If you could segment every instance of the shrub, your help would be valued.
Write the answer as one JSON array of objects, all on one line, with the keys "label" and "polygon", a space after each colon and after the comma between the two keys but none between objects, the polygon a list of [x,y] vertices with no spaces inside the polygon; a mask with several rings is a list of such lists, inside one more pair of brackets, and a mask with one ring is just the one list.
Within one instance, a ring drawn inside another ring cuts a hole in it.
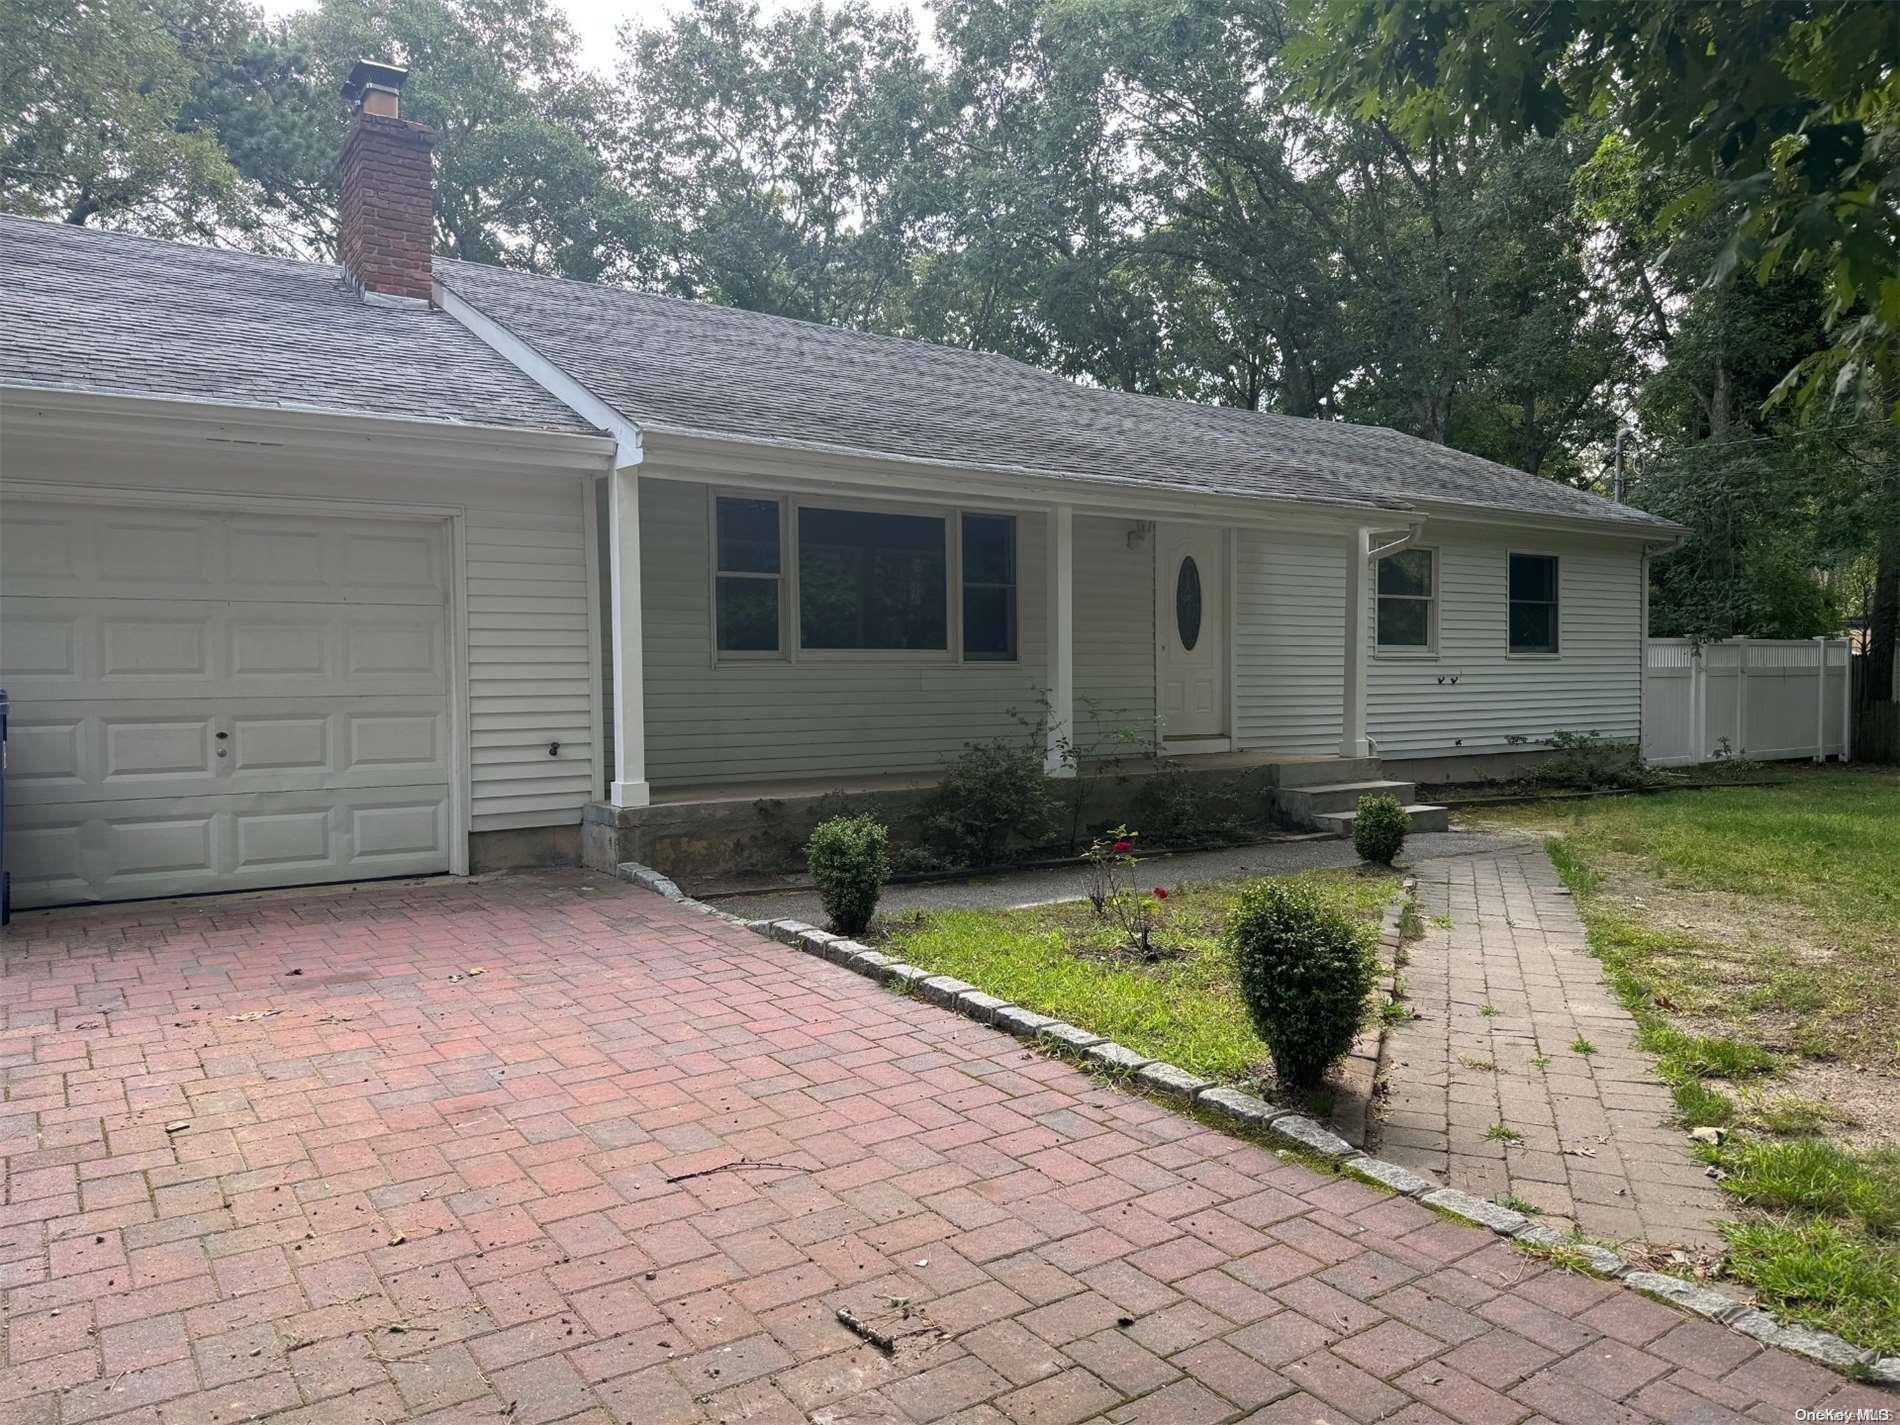
[{"label": "shrub", "polygon": [[1598,790],[1639,787],[1655,784],[1656,777],[1643,761],[1639,745],[1605,741],[1596,732],[1556,731],[1548,741],[1553,753],[1538,764],[1534,774],[1536,781],[1547,786],[1575,790]]},{"label": "shrub", "polygon": [[891,871],[886,827],[872,816],[836,817],[818,824],[807,843],[808,864],[834,933],[856,936],[867,927],[875,911],[882,888]]},{"label": "shrub", "polygon": [[1269,1048],[1278,1078],[1294,1089],[1309,1090],[1319,1085],[1328,1069],[1349,1051],[1361,1024],[1365,1001],[1375,979],[1376,961],[1368,927],[1325,905],[1308,889],[1268,880],[1244,890],[1229,920],[1226,935],[1244,1002],[1256,1031]]},{"label": "shrub", "polygon": [[1037,844],[1050,833],[1055,820],[1056,804],[1043,766],[1044,748],[1035,739],[1003,739],[970,745],[949,765],[945,778],[926,803],[923,821],[925,842],[951,865],[978,866],[999,863],[1012,842]]},{"label": "shrub", "polygon": [[1401,851],[1409,828],[1409,820],[1403,807],[1397,799],[1389,796],[1367,794],[1359,799],[1352,828],[1353,847],[1363,859],[1378,865],[1390,866]]}]

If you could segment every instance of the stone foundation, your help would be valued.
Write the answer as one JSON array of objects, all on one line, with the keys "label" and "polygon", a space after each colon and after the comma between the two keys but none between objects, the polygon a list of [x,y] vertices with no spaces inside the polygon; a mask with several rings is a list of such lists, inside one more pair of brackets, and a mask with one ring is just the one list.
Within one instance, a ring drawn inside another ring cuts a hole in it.
[{"label": "stone foundation", "polygon": [[[609,871],[629,860],[657,869],[692,891],[798,873],[804,870],[804,844],[819,821],[838,815],[871,814],[890,826],[894,846],[920,844],[923,810],[934,788],[926,785],[772,795],[769,784],[760,784],[758,796],[711,793],[702,798],[665,801],[643,808],[615,808],[597,801],[586,808],[580,851],[584,866]],[[1339,763],[1280,764],[1235,755],[1207,761],[1220,765],[1173,769],[1146,763],[1087,778],[1081,821],[1084,841],[1094,829],[1121,824],[1140,830],[1141,810],[1154,802],[1142,794],[1172,776],[1186,779],[1196,794],[1219,798],[1245,830],[1264,831],[1272,824],[1272,791],[1295,768],[1336,769]],[[1066,828],[1048,854],[1067,854]],[[1066,797],[1069,782],[1057,794]]]}]

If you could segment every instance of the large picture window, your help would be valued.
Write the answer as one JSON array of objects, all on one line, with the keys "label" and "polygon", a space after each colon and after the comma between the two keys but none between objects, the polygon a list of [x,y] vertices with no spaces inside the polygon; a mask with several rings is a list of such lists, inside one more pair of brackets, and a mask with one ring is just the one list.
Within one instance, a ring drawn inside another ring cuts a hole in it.
[{"label": "large picture window", "polygon": [[1422,651],[1434,647],[1435,606],[1435,551],[1409,547],[1377,561],[1377,645],[1381,650]]},{"label": "large picture window", "polygon": [[1008,661],[1017,657],[1016,522],[1013,516],[964,514],[961,519],[961,548],[963,647],[965,659],[983,661]]},{"label": "large picture window", "polygon": [[1509,648],[1512,653],[1556,653],[1559,648],[1559,567],[1557,557],[1514,553],[1509,556]]},{"label": "large picture window", "polygon": [[719,497],[716,502],[716,603],[717,647],[721,653],[776,653],[780,650],[782,625],[781,508],[777,500]]},{"label": "large picture window", "polygon": [[949,651],[947,523],[943,517],[800,506],[797,525],[800,648],[806,650]]}]

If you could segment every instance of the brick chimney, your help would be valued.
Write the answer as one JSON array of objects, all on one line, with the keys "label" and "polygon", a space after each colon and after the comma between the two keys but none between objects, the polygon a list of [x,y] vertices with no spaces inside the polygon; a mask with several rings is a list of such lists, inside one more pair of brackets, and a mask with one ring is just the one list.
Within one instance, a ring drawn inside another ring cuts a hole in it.
[{"label": "brick chimney", "polygon": [[401,117],[401,92],[408,70],[388,64],[359,60],[341,91],[357,109],[354,125],[343,152],[340,212],[340,257],[351,281],[370,300],[381,298],[428,302],[432,292],[433,211],[432,207],[431,130]]}]

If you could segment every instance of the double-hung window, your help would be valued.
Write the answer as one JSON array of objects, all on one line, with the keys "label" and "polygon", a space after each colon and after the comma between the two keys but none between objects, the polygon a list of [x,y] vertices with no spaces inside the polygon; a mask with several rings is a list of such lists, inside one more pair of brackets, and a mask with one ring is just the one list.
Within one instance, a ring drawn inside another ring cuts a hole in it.
[{"label": "double-hung window", "polygon": [[1017,657],[1016,522],[1014,516],[965,513],[961,519],[962,638],[964,659],[974,661],[1011,661]]},{"label": "double-hung window", "polygon": [[1435,550],[1414,547],[1402,550],[1378,560],[1377,577],[1376,643],[1379,650],[1425,652],[1435,647]]},{"label": "double-hung window", "polygon": [[777,654],[781,647],[784,598],[780,527],[782,512],[779,500],[721,497],[716,500],[716,647],[721,655]]},{"label": "double-hung window", "polygon": [[1537,653],[1554,654],[1559,651],[1559,562],[1555,556],[1511,553],[1509,557],[1509,648],[1512,653]]}]

